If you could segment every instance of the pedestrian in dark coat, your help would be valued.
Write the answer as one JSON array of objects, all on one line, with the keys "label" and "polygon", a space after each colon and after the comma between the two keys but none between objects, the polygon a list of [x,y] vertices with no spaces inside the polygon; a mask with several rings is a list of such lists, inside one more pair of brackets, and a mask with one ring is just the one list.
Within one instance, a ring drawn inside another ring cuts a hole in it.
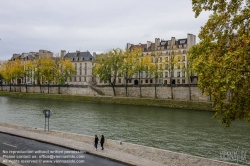
[{"label": "pedestrian in dark coat", "polygon": [[104,147],[103,149],[104,142],[105,140],[103,134],[101,137],[100,143],[103,151]]},{"label": "pedestrian in dark coat", "polygon": [[95,139],[94,144],[95,149],[97,150],[97,147],[99,139],[98,139],[97,135],[95,135]]}]

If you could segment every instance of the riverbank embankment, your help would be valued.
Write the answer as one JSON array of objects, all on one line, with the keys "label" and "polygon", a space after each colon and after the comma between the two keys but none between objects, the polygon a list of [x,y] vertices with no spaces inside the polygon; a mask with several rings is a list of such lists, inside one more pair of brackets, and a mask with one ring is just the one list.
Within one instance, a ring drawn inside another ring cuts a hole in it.
[{"label": "riverbank embankment", "polygon": [[123,97],[101,96],[79,96],[75,95],[55,94],[36,93],[32,93],[12,92],[0,91],[0,96],[6,96],[31,99],[47,99],[51,100],[72,101],[87,102],[96,103],[100,103],[119,104],[134,105],[145,106],[162,107],[175,108],[190,109],[201,110],[212,111],[212,102],[197,101],[183,100],[160,99],[145,98],[127,97]]},{"label": "riverbank embankment", "polygon": [[96,151],[93,146],[94,137],[80,134],[76,134],[64,132],[57,131],[51,130],[53,131],[46,132],[42,129],[38,128],[27,127],[13,124],[4,123],[0,123],[0,132],[6,133],[39,141],[53,144],[84,152],[106,158],[126,163],[130,165],[147,166],[162,166],[166,165],[170,166],[185,165],[201,166],[205,165],[222,166],[227,166],[236,165],[238,164],[229,163],[190,155],[149,147],[114,140],[106,139],[104,146],[106,148],[103,151],[99,150]]}]

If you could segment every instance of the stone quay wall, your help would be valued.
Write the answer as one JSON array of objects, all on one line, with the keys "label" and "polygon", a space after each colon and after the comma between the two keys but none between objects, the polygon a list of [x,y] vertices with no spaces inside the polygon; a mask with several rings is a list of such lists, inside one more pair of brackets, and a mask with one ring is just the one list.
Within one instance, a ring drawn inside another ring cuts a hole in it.
[{"label": "stone quay wall", "polygon": [[[106,96],[113,96],[113,90],[111,86],[101,86],[75,85],[67,86],[49,85],[51,86],[43,85],[42,86],[36,85],[11,85],[13,86],[7,85],[1,85],[0,89],[1,91],[22,92],[32,93],[61,94],[71,95],[84,96],[101,96],[100,92]],[[189,100],[189,87],[186,85],[176,85],[172,87],[173,93],[173,99],[178,100]],[[191,91],[191,99],[194,101],[209,101],[209,96],[204,96],[204,94],[199,90],[197,86],[193,85],[190,87]],[[158,99],[171,99],[171,86],[157,86],[156,91]],[[155,98],[155,86],[142,86],[141,88],[142,98]],[[128,86],[128,97],[140,97],[140,88],[137,86]],[[121,97],[126,96],[125,86],[117,86],[115,88],[117,97]]]}]

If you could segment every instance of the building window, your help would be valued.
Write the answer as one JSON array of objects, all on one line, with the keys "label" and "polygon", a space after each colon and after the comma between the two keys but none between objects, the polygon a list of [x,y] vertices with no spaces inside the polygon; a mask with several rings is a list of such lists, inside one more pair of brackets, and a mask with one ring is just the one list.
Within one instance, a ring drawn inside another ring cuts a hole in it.
[{"label": "building window", "polygon": [[118,82],[119,83],[121,83],[121,79],[119,77]]},{"label": "building window", "polygon": [[177,77],[180,77],[180,72],[177,72]]},{"label": "building window", "polygon": [[102,82],[101,78],[99,82],[102,83]]},{"label": "building window", "polygon": [[84,77],[84,82],[86,82],[86,77]]},{"label": "building window", "polygon": [[155,58],[155,63],[158,63],[158,58]]},{"label": "building window", "polygon": [[174,77],[174,72],[172,70],[171,77]]},{"label": "building window", "polygon": [[185,72],[182,72],[182,77],[185,77]]},{"label": "building window", "polygon": [[145,83],[148,83],[148,79],[146,79]]},{"label": "building window", "polygon": [[153,80],[151,78],[150,81],[151,85],[153,82]]},{"label": "building window", "polygon": [[76,82],[77,78],[75,76],[74,78],[74,82]]},{"label": "building window", "polygon": [[177,79],[177,84],[180,84],[180,79]]},{"label": "building window", "polygon": [[165,57],[165,62],[168,62],[169,60],[169,58],[167,57]]},{"label": "building window", "polygon": [[132,82],[131,78],[128,82],[128,83],[132,83]]},{"label": "building window", "polygon": [[81,77],[79,77],[79,82],[81,82]]},{"label": "building window", "polygon": [[168,72],[165,72],[165,77],[168,77]]},{"label": "building window", "polygon": [[165,69],[168,69],[168,64],[166,64],[165,67]]},{"label": "building window", "polygon": [[185,84],[185,79],[182,79],[182,84]]},{"label": "building window", "polygon": [[87,68],[87,63],[85,63],[85,68]]},{"label": "building window", "polygon": [[85,75],[87,75],[87,69],[85,69]]},{"label": "building window", "polygon": [[183,61],[185,61],[185,56],[183,56]]}]

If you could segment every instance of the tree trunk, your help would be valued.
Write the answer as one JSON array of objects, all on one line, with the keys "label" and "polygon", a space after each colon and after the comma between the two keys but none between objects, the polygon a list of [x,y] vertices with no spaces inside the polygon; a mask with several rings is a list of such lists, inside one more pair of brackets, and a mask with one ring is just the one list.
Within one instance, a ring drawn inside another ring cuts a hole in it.
[{"label": "tree trunk", "polygon": [[171,99],[173,99],[173,92],[172,79],[172,72],[169,74],[171,74],[170,79],[171,91]]},{"label": "tree trunk", "polygon": [[48,94],[49,92],[49,82],[48,84]]},{"label": "tree trunk", "polygon": [[139,83],[138,83],[140,91],[140,98],[142,98],[141,87],[140,72],[139,70]]},{"label": "tree trunk", "polygon": [[111,84],[113,91],[115,97],[116,95],[115,86],[112,82]]},{"label": "tree trunk", "polygon": [[60,94],[60,84],[58,84],[58,94]]},{"label": "tree trunk", "polygon": [[42,93],[41,84],[39,84],[40,86],[40,93]]},{"label": "tree trunk", "polygon": [[192,100],[191,92],[190,79],[191,78],[188,78],[189,90],[189,100]]},{"label": "tree trunk", "polygon": [[155,80],[155,98],[157,98],[156,85],[156,77]]},{"label": "tree trunk", "polygon": [[127,88],[128,90],[127,86],[128,88],[127,82],[128,84],[128,79],[126,79],[125,88],[126,92],[126,96],[128,96],[128,95]]}]

